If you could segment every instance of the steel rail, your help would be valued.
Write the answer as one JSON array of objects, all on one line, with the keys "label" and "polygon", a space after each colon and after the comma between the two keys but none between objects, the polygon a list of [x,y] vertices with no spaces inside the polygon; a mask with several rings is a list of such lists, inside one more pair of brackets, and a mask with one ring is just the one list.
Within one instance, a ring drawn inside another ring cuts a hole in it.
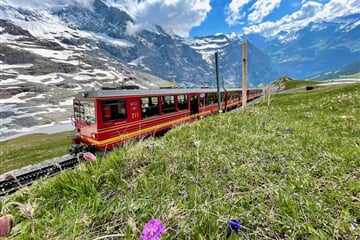
[{"label": "steel rail", "polygon": [[77,156],[73,156],[60,162],[58,162],[38,168],[22,174],[16,176],[15,174],[11,173],[7,174],[4,179],[0,181],[0,196],[2,197],[13,193],[23,187],[30,185],[37,180],[44,177],[50,177],[55,175],[59,173],[65,169],[74,168],[80,162],[80,158],[76,157]]}]

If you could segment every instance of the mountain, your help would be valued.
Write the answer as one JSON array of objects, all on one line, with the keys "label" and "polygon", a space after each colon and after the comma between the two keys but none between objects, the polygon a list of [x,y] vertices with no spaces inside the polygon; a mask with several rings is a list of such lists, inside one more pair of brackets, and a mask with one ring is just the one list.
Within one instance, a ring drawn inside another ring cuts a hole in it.
[{"label": "mountain", "polygon": [[152,88],[162,86],[168,86],[167,82],[159,78],[152,77],[132,70],[125,64],[99,49],[94,49],[82,43],[83,39],[78,39],[79,45],[64,44],[57,39],[47,39],[35,37],[28,31],[4,19],[0,19],[0,32],[1,36],[0,49],[0,60],[1,64],[0,73],[0,104],[1,114],[0,139],[36,126],[52,125],[58,123],[68,122],[72,113],[72,99],[77,92],[86,89],[98,88],[102,86],[116,86],[126,84],[135,84],[144,88]]},{"label": "mountain", "polygon": [[[222,78],[224,79],[225,83],[231,86],[240,86],[242,81],[242,47],[243,39],[233,34],[228,35],[222,34],[218,34],[214,36],[198,37],[189,41],[190,46],[201,54],[204,60],[205,60],[212,66],[216,65],[214,57],[216,51],[219,53],[219,71]],[[276,79],[278,75],[272,68],[270,57],[258,49],[255,45],[250,42],[247,42],[247,68],[248,72],[247,76],[248,84],[253,87],[263,83],[270,82]]]},{"label": "mountain", "polygon": [[274,37],[264,38],[263,36],[256,34],[243,35],[242,37],[254,43],[262,51],[270,56],[273,68],[277,72],[281,75],[287,75],[297,79],[303,79],[323,72],[334,71],[360,60],[360,14],[355,14],[345,17],[340,17],[332,21],[312,22],[303,29],[293,32],[282,32]]}]

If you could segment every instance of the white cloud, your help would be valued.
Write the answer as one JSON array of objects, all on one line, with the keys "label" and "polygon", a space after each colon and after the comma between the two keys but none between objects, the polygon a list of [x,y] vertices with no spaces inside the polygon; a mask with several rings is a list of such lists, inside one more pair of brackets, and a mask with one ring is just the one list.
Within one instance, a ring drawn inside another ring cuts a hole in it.
[{"label": "white cloud", "polygon": [[229,25],[235,25],[241,19],[245,16],[245,12],[241,12],[244,6],[250,2],[250,0],[232,0],[230,4],[228,6],[226,10],[226,14],[227,16],[225,20]]},{"label": "white cloud", "polygon": [[94,0],[1,0],[1,2],[6,2],[10,4],[12,6],[20,8],[39,9],[46,9],[50,8],[66,6],[78,4],[82,6],[92,10],[92,7]]},{"label": "white cloud", "polygon": [[[119,6],[126,9],[133,16],[135,16],[136,23],[146,23],[148,22],[162,26],[165,30],[170,30],[176,34],[183,37],[187,37],[192,28],[200,25],[205,19],[207,14],[211,9],[210,0],[145,0],[140,1],[126,0],[114,0],[113,5]],[[132,25],[132,30],[134,30],[134,25]]]},{"label": "white cloud", "polygon": [[269,21],[243,28],[244,34],[255,33],[260,33],[267,37],[275,36],[277,34],[281,31],[288,32],[293,32],[302,28],[307,25],[311,22],[317,22],[325,20],[332,20],[337,17],[344,16],[356,13],[360,13],[360,2],[357,0],[332,0],[325,4],[313,1],[304,1],[304,2],[300,10],[293,13],[289,15],[286,15],[281,19],[273,22]]},{"label": "white cloud", "polygon": [[360,1],[356,0],[331,0],[329,3],[325,4],[323,9],[317,14],[319,14],[319,18],[332,19],[340,16],[344,16],[356,13],[360,13]]},{"label": "white cloud", "polygon": [[279,7],[281,2],[281,0],[271,0],[273,1],[265,0],[257,0],[251,8],[252,12],[248,15],[248,18],[249,22],[258,23],[262,21],[264,17],[265,17],[271,13],[274,9]]}]

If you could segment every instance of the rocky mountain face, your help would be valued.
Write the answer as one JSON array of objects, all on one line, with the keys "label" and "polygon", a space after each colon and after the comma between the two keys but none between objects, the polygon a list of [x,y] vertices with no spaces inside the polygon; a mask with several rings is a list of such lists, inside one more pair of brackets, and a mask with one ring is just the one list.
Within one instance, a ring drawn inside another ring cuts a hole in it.
[{"label": "rocky mountain face", "polygon": [[[215,36],[199,37],[188,42],[193,49],[196,49],[211,66],[215,65],[214,60],[215,52],[219,52],[219,69],[221,77],[224,79],[225,84],[232,86],[241,86],[242,80],[242,60],[243,56],[242,49],[243,40],[239,37],[235,35],[229,35],[219,34]],[[248,73],[247,75],[248,85],[253,87],[261,84],[268,83],[276,79],[278,75],[272,68],[271,60],[270,57],[261,51],[254,45],[250,42],[247,42],[247,67]]]},{"label": "rocky mountain face", "polygon": [[104,34],[114,39],[121,39],[129,44],[122,46],[101,41],[97,43],[97,47],[107,52],[115,58],[131,65],[133,69],[148,72],[159,77],[177,82],[181,82],[187,79],[197,79],[212,75],[211,68],[206,62],[202,60],[201,55],[184,43],[184,39],[171,35],[163,30],[160,26],[152,26],[145,28],[141,28],[133,32],[129,29],[132,27],[136,28],[132,19],[127,13],[116,8],[108,6],[100,0],[95,0],[93,10],[90,10],[75,6],[57,11],[52,13],[58,16],[62,21],[69,25],[85,31]]}]

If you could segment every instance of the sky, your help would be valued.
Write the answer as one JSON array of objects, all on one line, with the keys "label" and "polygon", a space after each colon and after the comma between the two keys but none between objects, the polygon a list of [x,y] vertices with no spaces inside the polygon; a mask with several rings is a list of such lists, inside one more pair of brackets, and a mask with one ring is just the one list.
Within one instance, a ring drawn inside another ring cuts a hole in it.
[{"label": "sky", "polygon": [[[281,31],[289,32],[300,29],[305,26],[310,22],[318,22],[324,20],[330,21],[339,16],[345,16],[356,13],[360,14],[360,0],[104,0],[108,4],[124,10],[130,14],[137,24],[156,24],[161,26],[165,29],[185,38],[191,38],[197,36],[213,35],[217,33],[222,33],[227,34],[234,33],[239,35],[251,33],[259,33],[267,37],[274,36]],[[59,5],[80,4],[90,9],[94,0],[0,0],[0,3],[4,1],[16,6],[38,8],[48,7]],[[357,24],[360,25],[360,18]]]},{"label": "sky", "polygon": [[170,29],[175,33],[183,37],[190,38],[196,36],[201,36],[212,35],[218,33],[235,33],[240,35],[244,33],[260,33],[266,36],[275,36],[280,30],[289,31],[300,28],[306,25],[311,21],[331,20],[336,17],[349,15],[356,13],[360,13],[360,0],[248,0],[136,0],[112,0],[117,4],[124,6],[137,18],[137,21],[142,22],[148,21],[159,25],[166,29]]}]

